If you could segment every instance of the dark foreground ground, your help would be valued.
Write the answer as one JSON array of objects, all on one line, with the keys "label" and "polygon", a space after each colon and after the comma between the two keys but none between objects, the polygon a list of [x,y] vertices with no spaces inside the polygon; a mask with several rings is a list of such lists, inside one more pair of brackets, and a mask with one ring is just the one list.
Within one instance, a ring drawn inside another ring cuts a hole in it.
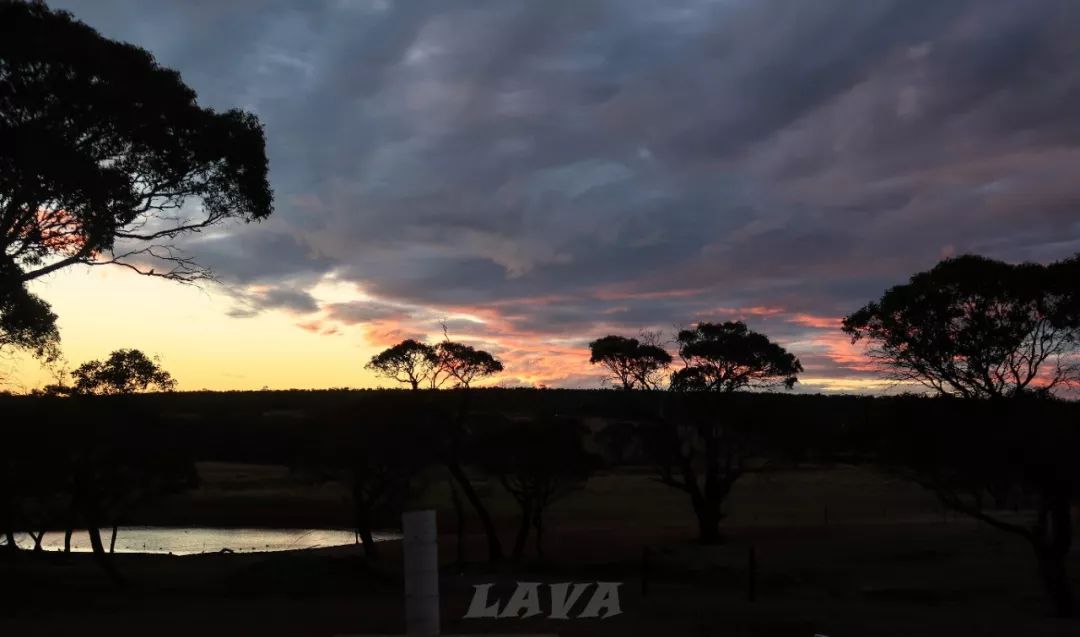
[{"label": "dark foreground ground", "polygon": [[[474,633],[587,635],[844,636],[1080,635],[1080,621],[1049,619],[1029,549],[1018,539],[968,521],[935,513],[925,493],[851,469],[750,476],[734,495],[726,545],[702,549],[687,540],[693,535],[681,497],[637,475],[600,476],[553,512],[546,560],[493,568],[482,563],[482,538],[471,534],[467,553],[474,561],[462,570],[450,564],[455,553],[450,512],[440,510],[444,634]],[[116,565],[132,582],[122,590],[112,587],[89,555],[23,554],[13,563],[0,563],[0,635],[317,635],[401,633],[404,627],[399,544],[386,543],[378,564],[370,565],[355,546],[276,554],[173,556],[116,555]],[[199,520],[243,524],[274,519],[282,525],[318,522],[341,504],[333,488],[296,486],[273,468],[202,467],[209,479],[202,489],[141,521],[174,522],[183,511],[200,511]],[[475,584],[497,582],[497,597],[507,599],[515,581],[583,582],[621,581],[621,615],[608,619],[462,620]],[[513,510],[491,490],[487,492],[510,540]],[[751,545],[759,562],[755,601],[748,600],[747,556]],[[647,591],[642,591],[643,548],[651,548]],[[437,485],[428,496],[430,505],[443,509]],[[272,516],[272,502],[283,503],[281,517]],[[1072,573],[1080,574],[1080,560],[1073,559]]]}]

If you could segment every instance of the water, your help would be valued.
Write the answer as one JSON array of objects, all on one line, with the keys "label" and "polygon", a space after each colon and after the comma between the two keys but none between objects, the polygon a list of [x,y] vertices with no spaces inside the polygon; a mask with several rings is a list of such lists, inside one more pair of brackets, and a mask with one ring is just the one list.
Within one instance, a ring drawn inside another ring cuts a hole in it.
[{"label": "water", "polygon": [[[185,555],[220,552],[223,548],[239,553],[284,551],[350,545],[357,541],[352,530],[320,529],[204,528],[162,527],[120,527],[115,546],[115,553],[141,553]],[[46,532],[41,547],[46,550],[64,550],[64,531]],[[91,547],[86,530],[76,530],[72,536],[71,551],[76,552],[91,552]],[[27,534],[16,534],[16,542],[21,548],[33,549],[33,541]],[[399,539],[401,535],[393,533],[373,533],[376,541]],[[112,529],[102,529],[102,541],[108,551]]]}]

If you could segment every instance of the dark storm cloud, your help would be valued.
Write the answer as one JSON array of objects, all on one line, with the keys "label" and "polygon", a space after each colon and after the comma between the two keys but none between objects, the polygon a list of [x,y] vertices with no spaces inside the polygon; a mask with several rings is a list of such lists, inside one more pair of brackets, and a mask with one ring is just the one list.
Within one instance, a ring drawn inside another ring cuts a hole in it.
[{"label": "dark storm cloud", "polygon": [[782,338],[803,343],[817,360],[846,365],[824,323],[798,317],[838,317],[942,257],[971,250],[1006,259],[1055,259],[1080,250],[1080,66],[1080,6],[1070,0],[911,2],[692,0],[660,3],[642,0],[443,2],[251,0],[240,2],[112,2],[62,3],[107,35],[139,43],[179,70],[207,105],[250,108],[265,122],[278,212],[266,223],[235,228],[228,239],[199,240],[188,247],[229,282],[295,290],[299,296],[250,295],[260,306],[310,310],[305,291],[324,273],[357,285],[377,301],[323,307],[328,321],[423,320],[459,312],[481,317],[506,337],[586,339],[601,330],[669,326],[740,308],[781,308],[785,316],[759,320]]}]

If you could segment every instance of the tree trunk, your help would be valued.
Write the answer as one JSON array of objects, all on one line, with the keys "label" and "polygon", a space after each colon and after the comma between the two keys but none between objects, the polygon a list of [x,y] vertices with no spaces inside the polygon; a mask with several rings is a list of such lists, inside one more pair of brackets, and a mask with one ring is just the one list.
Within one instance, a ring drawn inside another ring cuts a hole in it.
[{"label": "tree trunk", "polygon": [[369,526],[365,526],[358,529],[358,530],[365,553],[365,557],[370,560],[378,559],[378,550],[371,530]]},{"label": "tree trunk", "polygon": [[32,538],[34,543],[33,550],[34,553],[39,553],[43,551],[42,543],[46,530],[42,530],[37,532],[37,534],[29,530],[28,533]]},{"label": "tree trunk", "polygon": [[707,501],[701,508],[695,511],[699,527],[699,542],[703,544],[718,544],[722,542],[722,536],[719,529],[720,518],[717,512],[717,508],[709,505]]},{"label": "tree trunk", "polygon": [[1066,567],[1066,556],[1040,546],[1036,546],[1035,550],[1038,562],[1040,576],[1056,617],[1068,618],[1073,616],[1073,602],[1071,586]]},{"label": "tree trunk", "polygon": [[64,543],[64,553],[71,553],[71,543],[73,532],[73,526],[69,525],[65,530]]},{"label": "tree trunk", "polygon": [[14,533],[11,529],[5,530],[6,545],[6,549],[9,555],[13,555],[19,550],[17,544],[15,540]]},{"label": "tree trunk", "polygon": [[359,536],[367,559],[372,560],[376,558],[378,553],[373,537],[371,526],[371,505],[364,493],[364,481],[354,476],[352,490],[352,495],[354,510],[354,523],[356,532]]},{"label": "tree trunk", "polygon": [[456,564],[460,567],[464,565],[466,558],[465,531],[465,511],[453,477],[451,476],[448,481],[450,489],[451,501],[455,512],[456,542]]},{"label": "tree trunk", "polygon": [[704,473],[701,487],[695,478],[689,457],[683,460],[683,469],[684,479],[691,497],[694,512],[698,522],[699,531],[698,540],[700,544],[715,544],[720,542],[718,507],[714,501],[718,469],[718,443],[714,426],[710,424],[700,424],[696,427],[697,434],[703,442],[703,455]]},{"label": "tree trunk", "polygon": [[515,540],[512,557],[516,561],[521,559],[523,555],[531,523],[531,503],[526,502],[521,504],[521,515],[519,528]]},{"label": "tree trunk", "polygon": [[109,555],[105,551],[100,532],[100,530],[93,521],[88,526],[88,533],[92,550],[97,561],[116,586],[124,586],[125,580],[116,569]]},{"label": "tree trunk", "polygon": [[533,524],[535,531],[535,546],[538,559],[542,560],[544,559],[543,546],[543,537],[542,508],[538,507],[533,516]]},{"label": "tree trunk", "polygon": [[1057,484],[1044,496],[1040,508],[1038,523],[1031,537],[1037,557],[1041,579],[1052,604],[1054,613],[1057,617],[1073,617],[1073,604],[1071,586],[1067,572],[1066,561],[1071,547],[1072,537],[1072,521],[1071,512],[1072,490],[1067,484]]},{"label": "tree trunk", "polygon": [[118,533],[118,526],[115,522],[111,529],[111,534],[109,548],[109,555],[114,554],[117,535]]},{"label": "tree trunk", "polygon": [[465,420],[468,413],[471,394],[468,390],[468,384],[463,381],[462,400],[450,432],[450,448],[448,456],[445,460],[448,470],[461,488],[466,498],[477,514],[486,535],[489,561],[493,562],[502,561],[504,554],[496,527],[486,507],[473,487],[460,463],[462,442],[466,432]]},{"label": "tree trunk", "polygon": [[496,528],[484,504],[476,492],[464,471],[457,462],[449,462],[448,468],[478,516],[487,536],[489,560],[493,562],[502,560],[504,556]]}]

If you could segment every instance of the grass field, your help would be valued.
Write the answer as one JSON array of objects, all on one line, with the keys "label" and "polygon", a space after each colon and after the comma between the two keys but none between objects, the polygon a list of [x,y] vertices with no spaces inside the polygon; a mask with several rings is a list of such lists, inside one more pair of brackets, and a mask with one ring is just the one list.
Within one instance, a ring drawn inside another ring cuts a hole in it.
[{"label": "grass field", "polygon": [[[944,519],[942,510],[933,495],[914,484],[861,467],[841,466],[826,468],[804,468],[751,473],[742,477],[734,488],[727,505],[727,525],[802,525],[934,521]],[[344,489],[336,483],[310,484],[290,474],[287,468],[278,466],[201,463],[198,467],[202,483],[199,488],[136,513],[136,522],[183,525],[185,520],[213,526],[349,526],[351,505]],[[593,476],[582,488],[554,504],[550,512],[552,522],[572,521],[577,525],[608,524],[692,530],[694,521],[686,494],[659,483],[647,469],[637,471],[603,472]],[[434,470],[423,478],[421,490],[409,505],[416,508],[435,508],[445,522],[453,515],[449,490],[444,474]],[[516,518],[517,506],[500,485],[477,476],[477,488],[498,518]]]},{"label": "grass field", "polygon": [[[604,473],[552,508],[546,544],[548,560],[492,566],[483,563],[483,540],[475,519],[467,518],[468,565],[454,566],[453,516],[445,482],[433,473],[413,505],[438,509],[441,526],[443,621],[445,634],[550,632],[565,635],[813,636],[814,632],[836,637],[935,635],[1080,635],[1080,622],[1049,619],[1029,549],[1022,541],[961,517],[943,516],[934,498],[916,486],[861,468],[841,466],[791,469],[746,475],[735,487],[724,528],[729,541],[718,547],[700,547],[693,543],[694,525],[686,495],[658,483],[645,472]],[[90,634],[139,635],[322,635],[401,632],[403,612],[396,543],[389,543],[379,566],[371,567],[355,546],[271,555],[117,556],[118,565],[136,584],[123,591],[114,590],[87,555],[22,555],[16,564],[5,564],[3,598],[8,604],[0,635],[69,634],[92,627]],[[145,511],[140,522],[281,526],[348,525],[349,505],[340,486],[306,484],[280,466],[200,464],[201,488]],[[473,584],[493,582],[505,600],[515,581],[621,581],[623,615],[607,620],[463,620]],[[480,490],[500,521],[504,541],[509,542],[517,514],[512,502],[495,483],[480,483]],[[757,562],[756,601],[747,599],[748,556],[752,546]],[[651,554],[646,568],[641,557],[647,546]]]}]

